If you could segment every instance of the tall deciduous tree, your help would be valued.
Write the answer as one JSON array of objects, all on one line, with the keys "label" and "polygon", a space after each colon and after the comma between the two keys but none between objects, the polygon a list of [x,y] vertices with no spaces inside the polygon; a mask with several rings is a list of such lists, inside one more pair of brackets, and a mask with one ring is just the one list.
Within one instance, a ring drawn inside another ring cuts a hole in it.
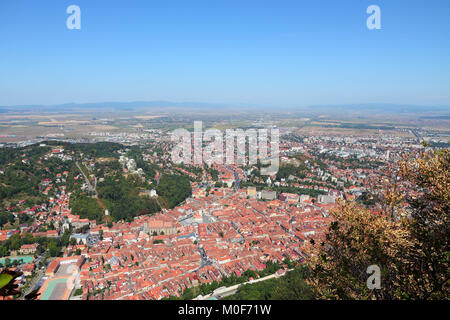
[{"label": "tall deciduous tree", "polygon": [[[376,214],[353,203],[340,202],[340,208],[331,213],[334,218],[323,241],[316,243],[312,242],[308,249],[309,257],[308,261],[313,275],[307,280],[317,291],[320,298],[331,299],[447,299],[449,295],[449,220],[450,189],[449,150],[433,152],[425,152],[415,156],[404,157],[399,163],[398,176],[409,192],[402,194],[394,186],[385,192],[385,206],[382,212]],[[377,265],[381,271],[381,289],[370,289],[367,285],[367,268],[372,265]]]}]

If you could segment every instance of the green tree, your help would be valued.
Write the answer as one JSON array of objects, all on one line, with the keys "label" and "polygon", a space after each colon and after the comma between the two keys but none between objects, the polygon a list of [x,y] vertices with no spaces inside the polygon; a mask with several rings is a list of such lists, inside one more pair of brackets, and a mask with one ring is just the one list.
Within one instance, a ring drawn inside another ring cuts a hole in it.
[{"label": "green tree", "polygon": [[[308,278],[308,283],[314,287],[320,298],[333,299],[447,299],[449,295],[450,268],[448,268],[450,255],[448,243],[450,205],[450,158],[448,149],[409,156],[400,161],[398,170],[401,180],[386,188],[384,194],[384,208],[381,214],[375,214],[354,203],[342,203],[338,209],[331,213],[334,221],[331,223],[324,242],[312,243],[309,261],[313,275]],[[369,265],[377,265],[381,270],[381,289],[369,290],[366,285],[367,276],[366,271]],[[414,197],[399,193],[396,183],[402,183],[407,185]],[[409,203],[409,210],[404,209],[403,202]]]}]

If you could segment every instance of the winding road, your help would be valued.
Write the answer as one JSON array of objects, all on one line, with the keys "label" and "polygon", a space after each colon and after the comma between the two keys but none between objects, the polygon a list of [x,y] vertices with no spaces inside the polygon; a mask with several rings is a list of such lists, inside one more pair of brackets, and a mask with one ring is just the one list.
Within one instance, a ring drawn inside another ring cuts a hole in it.
[{"label": "winding road", "polygon": [[85,174],[81,167],[80,166],[78,162],[79,161],[75,161],[76,165],[82,174],[85,180],[88,187],[88,192],[91,192],[95,194],[93,195],[97,195],[96,186],[97,179],[95,176],[95,184],[96,185],[92,186],[88,178]]}]

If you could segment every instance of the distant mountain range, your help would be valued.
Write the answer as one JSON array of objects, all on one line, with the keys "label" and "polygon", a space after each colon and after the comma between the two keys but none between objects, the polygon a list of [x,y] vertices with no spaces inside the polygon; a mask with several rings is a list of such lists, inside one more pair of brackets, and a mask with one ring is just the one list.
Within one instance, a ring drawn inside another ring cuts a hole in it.
[{"label": "distant mountain range", "polygon": [[80,103],[69,103],[57,105],[28,105],[6,106],[0,106],[0,113],[21,112],[43,112],[47,113],[56,112],[72,112],[113,111],[138,111],[142,110],[155,111],[174,110],[178,109],[204,111],[222,111],[226,110],[247,111],[258,111],[302,112],[313,114],[353,114],[357,115],[384,114],[414,114],[423,116],[444,118],[449,116],[450,106],[424,106],[400,104],[367,103],[363,104],[316,105],[305,107],[276,107],[245,104],[228,104],[214,103],[192,102],[149,101],[135,101],[133,102],[112,102]]},{"label": "distant mountain range", "polygon": [[351,111],[360,110],[369,110],[385,112],[404,113],[413,113],[432,112],[450,111],[450,106],[421,106],[417,105],[397,104],[370,103],[369,103],[363,104],[350,104],[328,105],[316,105],[308,107],[309,109],[313,109],[328,110],[326,109]]},{"label": "distant mountain range", "polygon": [[100,109],[105,110],[109,109],[111,110],[124,111],[148,109],[171,108],[182,108],[199,109],[222,108],[227,106],[223,104],[202,103],[196,102],[180,102],[158,101],[135,101],[133,102],[110,102],[80,103],[69,103],[57,105],[27,105],[5,106],[0,106],[0,110],[10,112],[19,111],[41,111],[46,112],[69,111],[92,111]]}]

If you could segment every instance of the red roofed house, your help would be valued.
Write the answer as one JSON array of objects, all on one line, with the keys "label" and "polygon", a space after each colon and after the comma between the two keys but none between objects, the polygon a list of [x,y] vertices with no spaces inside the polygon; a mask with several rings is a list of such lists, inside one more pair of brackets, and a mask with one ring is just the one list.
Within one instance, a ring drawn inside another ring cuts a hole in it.
[{"label": "red roofed house", "polygon": [[36,243],[34,244],[25,244],[21,246],[20,251],[21,254],[34,254],[39,246],[40,245]]}]

